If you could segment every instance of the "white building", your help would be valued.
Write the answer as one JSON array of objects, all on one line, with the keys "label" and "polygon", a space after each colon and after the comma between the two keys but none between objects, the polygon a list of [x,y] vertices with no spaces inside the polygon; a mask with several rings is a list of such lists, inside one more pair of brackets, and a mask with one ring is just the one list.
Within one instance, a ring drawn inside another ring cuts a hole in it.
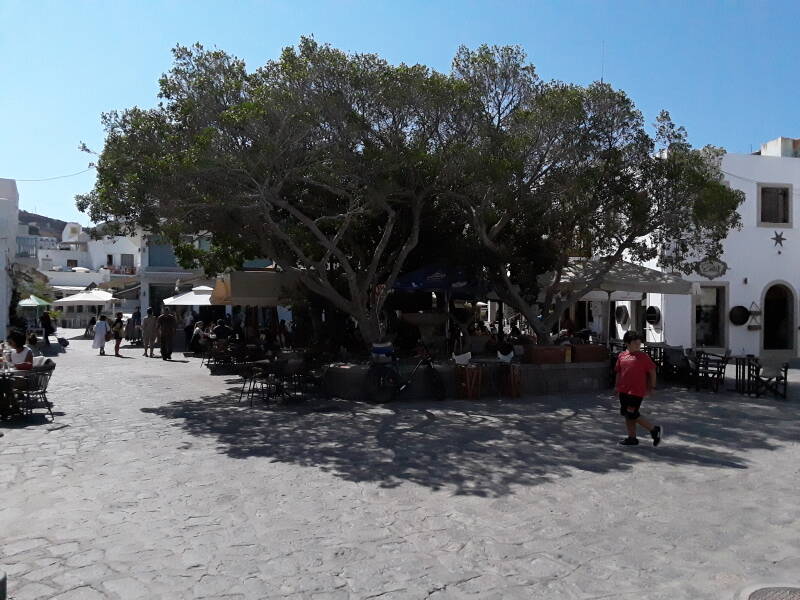
[{"label": "white building", "polygon": [[[645,324],[648,341],[663,341],[667,344],[721,351],[728,349],[734,354],[774,354],[783,358],[796,357],[798,350],[798,294],[800,290],[800,207],[797,196],[800,191],[800,140],[782,137],[762,145],[760,152],[752,154],[726,154],[721,163],[728,185],[745,193],[746,199],[739,209],[742,221],[742,230],[730,232],[724,243],[724,252],[719,261],[698,262],[695,273],[686,278],[700,283],[702,293],[698,296],[647,295],[645,303],[658,318],[657,322]],[[623,302],[630,316],[624,325],[617,325],[618,336],[630,327],[642,330],[645,317],[645,305],[637,302]]]},{"label": "white building", "polygon": [[18,212],[19,198],[15,180],[5,179],[0,179],[0,330],[4,335],[7,330],[9,309],[12,291],[12,283],[9,275],[10,267],[17,252]]},{"label": "white building", "polygon": [[157,236],[149,235],[141,235],[140,240],[141,267],[139,271],[140,287],[138,291],[140,304],[143,314],[148,307],[153,308],[157,314],[161,312],[163,305],[163,300],[174,295],[179,291],[184,291],[199,283],[205,283],[203,271],[198,269],[185,269],[179,266],[172,245]]},{"label": "white building", "polygon": [[31,236],[22,232],[17,236],[18,256],[23,257],[17,260],[31,260],[31,256],[41,272],[45,274],[56,292],[70,292],[72,287],[82,289],[92,283],[99,284],[111,281],[116,277],[125,278],[135,277],[138,273],[141,263],[140,236],[105,236],[99,239],[92,239],[78,223],[67,223],[62,234],[61,239],[57,241],[52,238]]}]

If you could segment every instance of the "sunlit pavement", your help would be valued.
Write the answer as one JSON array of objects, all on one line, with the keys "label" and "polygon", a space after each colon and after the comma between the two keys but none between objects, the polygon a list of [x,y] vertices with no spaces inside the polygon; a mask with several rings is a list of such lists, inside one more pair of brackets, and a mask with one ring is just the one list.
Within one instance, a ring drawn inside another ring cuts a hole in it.
[{"label": "sunlit pavement", "polygon": [[666,428],[665,443],[654,449],[645,434],[639,447],[616,446],[625,431],[611,394],[377,406],[331,400],[288,406],[238,404],[240,381],[232,375],[212,375],[195,359],[176,353],[174,363],[142,357],[140,348],[123,348],[126,358],[98,357],[86,340],[73,339],[65,354],[59,354],[50,392],[57,413],[53,424],[36,419],[25,424],[0,425],[0,571],[7,571],[10,598],[309,598],[588,598],[706,599],[732,598],[753,582],[797,582],[800,572],[798,473],[800,469],[798,382],[787,401],[662,389],[642,410]]}]

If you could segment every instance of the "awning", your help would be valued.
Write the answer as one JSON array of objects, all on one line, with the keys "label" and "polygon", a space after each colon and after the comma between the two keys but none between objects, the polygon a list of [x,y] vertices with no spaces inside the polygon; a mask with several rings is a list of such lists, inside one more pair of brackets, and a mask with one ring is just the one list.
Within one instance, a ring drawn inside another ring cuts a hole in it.
[{"label": "awning", "polygon": [[[613,292],[627,292],[690,295],[698,293],[699,286],[678,276],[645,267],[628,262],[622,261],[611,268],[598,284],[594,286],[594,291]],[[603,265],[598,261],[582,261],[569,265],[564,271],[561,281],[561,287],[578,288],[593,278],[593,273]]]},{"label": "awning", "polygon": [[163,300],[164,305],[169,306],[207,306],[211,305],[211,296],[213,288],[206,286],[198,286],[189,291]]},{"label": "awning", "polygon": [[215,305],[266,306],[278,306],[286,303],[291,296],[298,280],[296,275],[292,273],[270,270],[262,271],[237,271],[228,273],[217,279],[214,289],[210,296],[210,304]]},{"label": "awning", "polygon": [[465,267],[456,267],[441,265],[430,265],[402,275],[396,279],[393,289],[400,291],[447,291],[453,296],[465,298],[480,297],[486,294],[485,286],[471,276]]},{"label": "awning", "polygon": [[21,300],[18,304],[19,307],[28,308],[35,308],[49,306],[51,305],[51,303],[34,295],[30,295],[27,299]]},{"label": "awning", "polygon": [[55,301],[54,301],[53,305],[102,305],[112,301],[113,297],[111,293],[96,289],[94,289],[78,293]]}]

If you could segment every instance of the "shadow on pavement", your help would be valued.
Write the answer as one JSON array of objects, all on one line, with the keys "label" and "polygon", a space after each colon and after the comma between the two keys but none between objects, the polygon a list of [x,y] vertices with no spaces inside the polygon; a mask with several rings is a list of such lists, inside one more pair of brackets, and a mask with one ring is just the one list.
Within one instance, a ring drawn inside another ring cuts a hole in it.
[{"label": "shadow on pavement", "polygon": [[660,448],[653,448],[645,431],[640,433],[642,445],[630,449],[616,444],[624,434],[624,425],[618,414],[618,401],[611,394],[476,401],[451,400],[440,403],[398,403],[381,406],[335,400],[312,400],[295,406],[237,403],[240,393],[233,387],[229,393],[141,409],[168,419],[182,420],[181,426],[191,435],[216,437],[220,451],[234,458],[263,457],[286,463],[321,468],[349,481],[376,482],[390,488],[409,481],[433,489],[454,488],[456,493],[483,496],[498,496],[510,493],[514,485],[534,485],[570,475],[576,470],[603,473],[624,471],[641,462],[737,469],[748,468],[747,452],[754,449],[773,450],[782,442],[795,441],[800,433],[797,404],[727,395],[693,394],[681,389],[661,390],[657,399],[646,401],[642,413],[665,426],[667,436]]}]

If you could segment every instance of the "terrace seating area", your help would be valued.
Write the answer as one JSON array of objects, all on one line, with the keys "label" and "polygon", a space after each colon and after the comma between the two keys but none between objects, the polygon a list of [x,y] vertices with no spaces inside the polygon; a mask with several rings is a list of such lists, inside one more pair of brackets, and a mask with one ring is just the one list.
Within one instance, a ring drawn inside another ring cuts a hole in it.
[{"label": "terrace seating area", "polygon": [[28,370],[22,370],[3,368],[0,372],[0,416],[4,420],[11,420],[32,417],[37,410],[45,410],[51,421],[55,418],[52,410],[53,404],[48,396],[49,383],[57,364],[52,359],[39,356],[34,358],[33,367]]},{"label": "terrace seating area", "polygon": [[323,371],[321,361],[309,351],[303,349],[269,348],[259,344],[247,344],[231,339],[229,340],[209,340],[202,353],[201,363],[213,373],[223,372],[239,375],[242,380],[238,402],[247,401],[252,407],[256,400],[267,402],[281,402],[302,401],[310,398],[325,395],[321,384]]},{"label": "terrace seating area", "polygon": [[[716,393],[721,390],[756,396],[772,396],[785,399],[788,393],[788,363],[773,358],[750,355],[734,356],[729,350],[722,354],[660,343],[646,342],[641,349],[648,354],[656,365],[659,377],[666,382],[684,386],[695,391],[707,390]],[[614,350],[611,360],[612,367],[622,347],[621,341],[615,340],[609,343]],[[734,388],[725,388],[725,382],[729,364],[733,366]]]}]

